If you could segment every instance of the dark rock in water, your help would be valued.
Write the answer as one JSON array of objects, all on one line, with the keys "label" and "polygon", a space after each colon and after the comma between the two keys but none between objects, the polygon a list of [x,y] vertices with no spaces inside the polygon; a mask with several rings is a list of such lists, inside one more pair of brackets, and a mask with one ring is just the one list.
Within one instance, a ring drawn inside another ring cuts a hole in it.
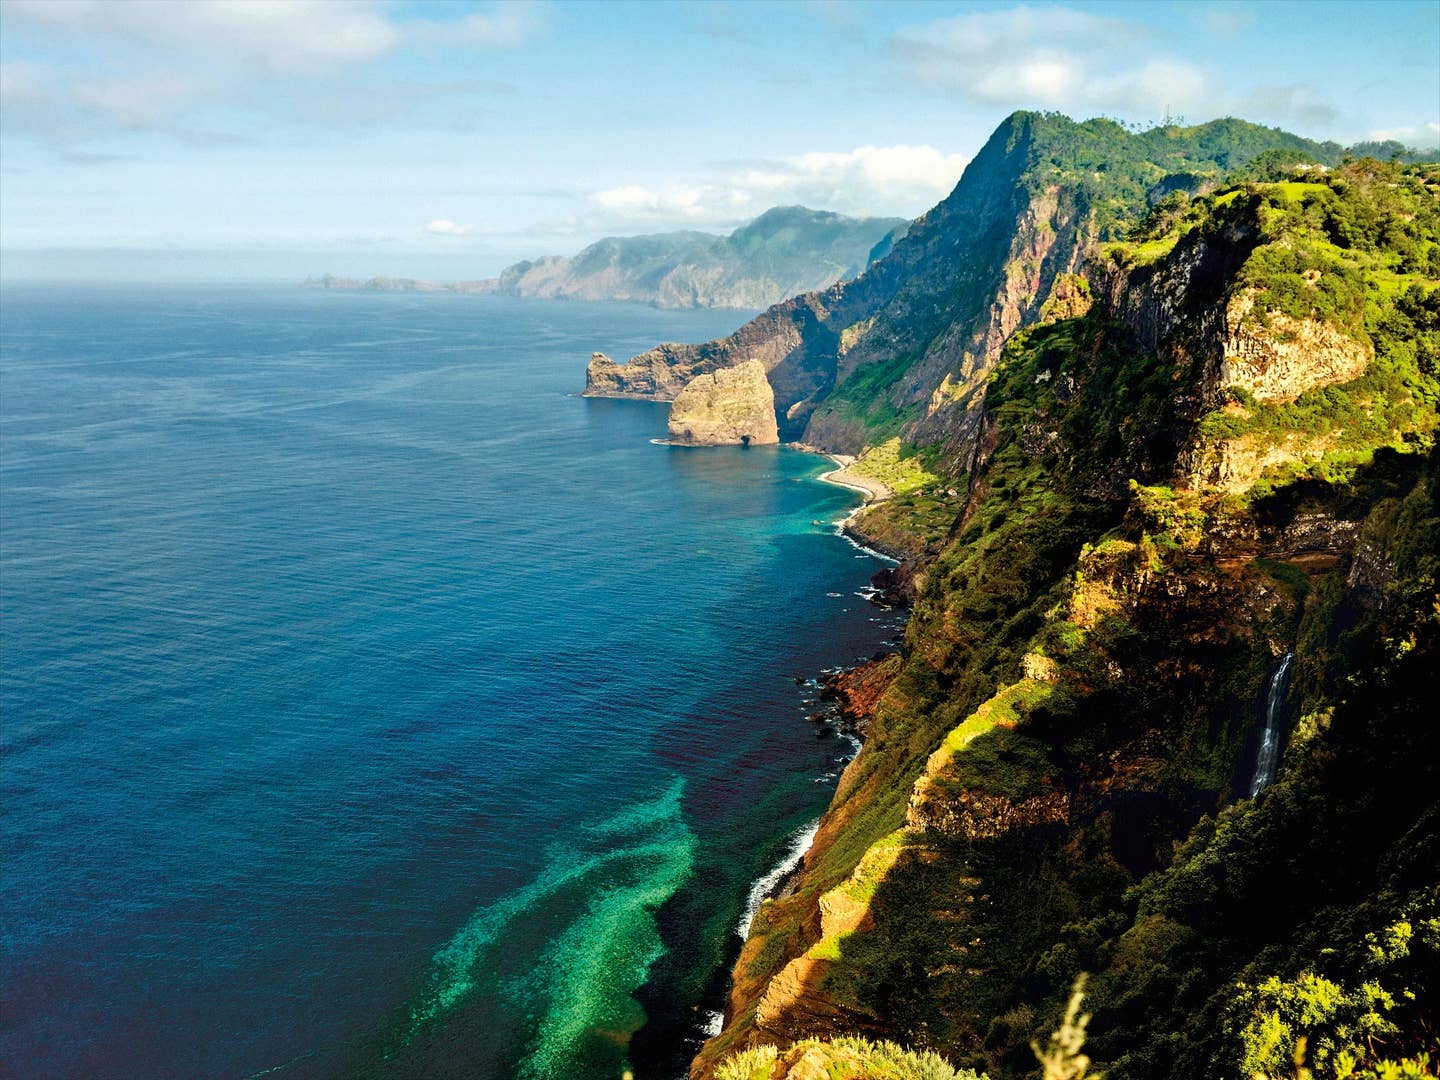
[{"label": "dark rock in water", "polygon": [[901,563],[895,566],[885,567],[872,576],[871,582],[877,591],[875,595],[870,598],[870,602],[882,607],[909,606],[915,600],[915,566],[911,563]]},{"label": "dark rock in water", "polygon": [[850,669],[828,673],[823,681],[823,696],[838,703],[833,717],[841,731],[866,739],[880,697],[898,670],[898,655],[880,652],[872,659]]}]

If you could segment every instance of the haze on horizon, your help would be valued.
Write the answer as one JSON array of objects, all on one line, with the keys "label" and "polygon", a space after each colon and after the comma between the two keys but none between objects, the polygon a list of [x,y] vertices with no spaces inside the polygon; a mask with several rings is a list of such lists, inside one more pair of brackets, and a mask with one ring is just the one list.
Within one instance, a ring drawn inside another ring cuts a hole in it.
[{"label": "haze on horizon", "polygon": [[393,274],[449,280],[487,276],[520,257],[573,252],[600,237],[687,228],[723,232],[775,205],[798,204],[856,215],[918,215],[944,196],[998,121],[1017,107],[1154,124],[1168,114],[1195,123],[1227,114],[1340,143],[1392,138],[1420,148],[1440,145],[1440,3],[1383,3],[770,3],[738,4],[378,2],[374,0],[69,0],[0,0],[0,273],[7,278],[99,278],[127,280],[297,279],[314,273]]}]

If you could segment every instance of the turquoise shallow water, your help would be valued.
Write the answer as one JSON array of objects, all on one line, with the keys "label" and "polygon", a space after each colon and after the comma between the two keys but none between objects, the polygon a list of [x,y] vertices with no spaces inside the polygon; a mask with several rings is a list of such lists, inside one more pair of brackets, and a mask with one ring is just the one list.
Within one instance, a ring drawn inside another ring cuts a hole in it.
[{"label": "turquoise shallow water", "polygon": [[828,463],[782,448],[692,450],[652,445],[665,432],[663,406],[573,398],[592,349],[627,355],[660,340],[701,340],[732,329],[742,315],[443,296],[354,295],[271,290],[12,287],[0,307],[0,753],[4,978],[0,1071],[13,1076],[432,1076],[509,1077],[668,1076],[681,1067],[719,990],[747,887],[823,807],[849,745],[803,721],[811,693],[794,679],[872,652],[898,625],[856,595],[877,567],[827,529],[856,496],[813,479]]}]

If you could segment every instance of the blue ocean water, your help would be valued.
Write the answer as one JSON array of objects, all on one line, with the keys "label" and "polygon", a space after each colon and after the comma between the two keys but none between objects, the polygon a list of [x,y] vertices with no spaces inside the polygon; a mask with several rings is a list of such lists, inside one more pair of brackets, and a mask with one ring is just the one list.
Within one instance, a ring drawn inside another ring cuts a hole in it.
[{"label": "blue ocean water", "polygon": [[0,766],[4,958],[0,1072],[17,1076],[322,1076],[611,1077],[678,1073],[722,985],[747,887],[825,805],[848,743],[804,720],[812,693],[795,679],[872,652],[898,625],[857,595],[877,566],[818,523],[841,517],[856,496],[814,479],[828,463],[785,448],[686,449],[662,446],[663,406],[574,398],[593,348],[624,356],[662,340],[702,340],[734,328],[740,314],[456,297],[233,289],[14,286],[0,300]]}]

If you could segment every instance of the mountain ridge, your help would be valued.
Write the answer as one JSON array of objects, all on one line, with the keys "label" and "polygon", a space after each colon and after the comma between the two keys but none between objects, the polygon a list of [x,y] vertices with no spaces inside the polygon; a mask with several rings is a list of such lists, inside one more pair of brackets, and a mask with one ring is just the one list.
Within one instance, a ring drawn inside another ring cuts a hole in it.
[{"label": "mountain ridge", "polygon": [[[855,280],[784,300],[726,339],[694,346],[664,345],[665,355],[642,353],[628,363],[638,369],[689,363],[695,375],[737,359],[759,358],[773,373],[782,435],[828,451],[854,453],[874,439],[902,433],[914,442],[945,442],[956,453],[968,452],[984,377],[1009,334],[1038,315],[1056,281],[1072,270],[1086,244],[1117,238],[1148,209],[1150,199],[1219,182],[1226,172],[1266,153],[1338,163],[1341,148],[1230,118],[1188,128],[1158,128],[1136,134],[1104,118],[1078,123],[1053,113],[1016,112],[1000,124],[947,198],[916,220],[894,249]],[[588,379],[586,393],[599,397],[625,387],[625,364],[597,384]]]},{"label": "mountain ridge", "polygon": [[496,278],[448,283],[385,276],[365,280],[325,275],[305,281],[306,287],[363,291],[490,293],[520,298],[640,302],[664,308],[710,307],[749,310],[766,307],[796,293],[810,291],[859,274],[875,259],[885,256],[909,224],[902,218],[858,218],[796,206],[778,206],[723,235],[690,230],[600,239],[573,256],[545,256],[508,265]]},{"label": "mountain ridge", "polygon": [[[863,1075],[904,1058],[914,1076],[1024,1077],[1085,974],[1086,1054],[1107,1077],[1294,1075],[1298,1060],[1325,1079],[1432,1075],[1426,1010],[1440,993],[1440,746],[1423,704],[1440,649],[1440,166],[1345,160],[1340,150],[1234,120],[1135,136],[1109,124],[1017,113],[1000,127],[952,194],[860,279],[782,302],[724,340],[654,348],[625,364],[593,357],[587,390],[664,399],[720,369],[757,362],[768,374],[782,431],[862,454],[854,469],[906,466],[914,484],[859,514],[854,530],[911,535],[911,559],[878,582],[913,606],[902,648],[838,679],[866,745],[844,773],[795,883],[757,911],[731,978],[722,1029],[691,1064],[694,1080]],[[1279,770],[1260,772],[1261,729],[1279,736]],[[881,1038],[925,1052],[910,1059]]]}]

